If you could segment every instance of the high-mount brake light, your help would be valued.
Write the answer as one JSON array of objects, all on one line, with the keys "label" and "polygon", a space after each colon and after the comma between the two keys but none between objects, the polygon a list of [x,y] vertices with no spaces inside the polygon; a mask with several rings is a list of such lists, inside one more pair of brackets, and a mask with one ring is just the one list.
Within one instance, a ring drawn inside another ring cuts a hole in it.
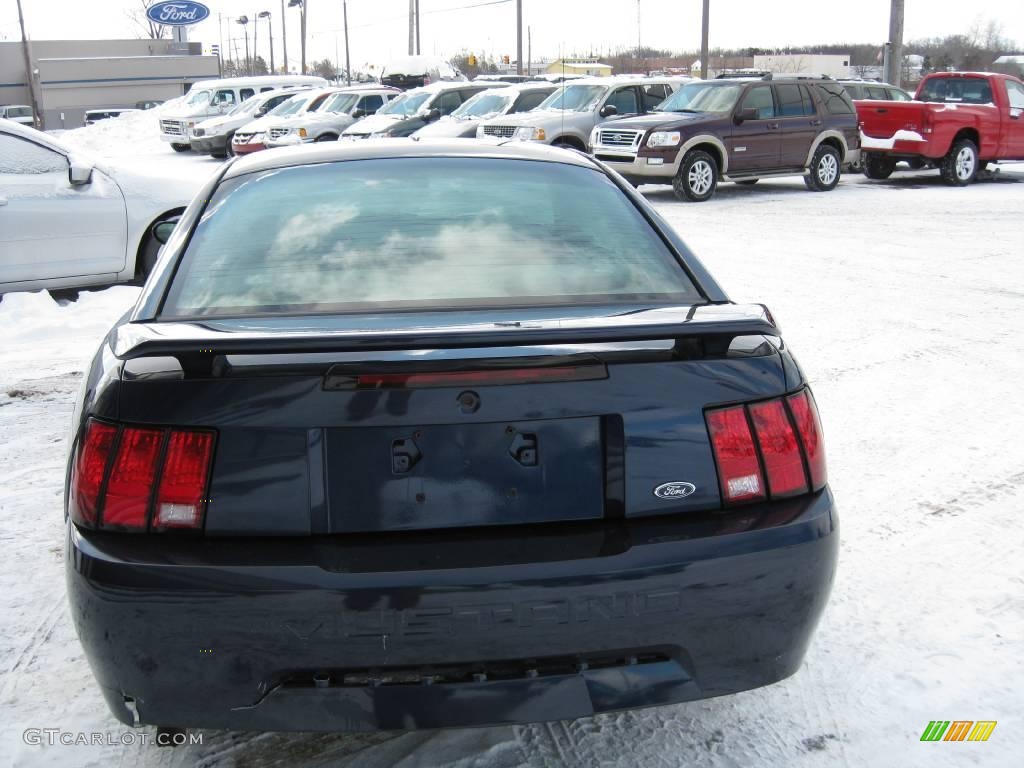
[{"label": "high-mount brake light", "polygon": [[116,425],[89,419],[84,430],[70,480],[69,513],[77,524],[103,529],[141,532],[171,528],[202,529],[215,435],[213,431]]},{"label": "high-mount brake light", "polygon": [[717,466],[723,502],[727,505],[795,496],[819,490],[828,483],[821,427],[816,407],[809,390],[805,389],[787,397],[709,410],[706,419]]},{"label": "high-mount brake light", "polygon": [[485,386],[581,381],[607,378],[607,368],[602,364],[485,369],[478,370],[401,373],[374,372],[346,374],[340,373],[329,374],[326,387],[330,389],[408,389],[446,387]]}]

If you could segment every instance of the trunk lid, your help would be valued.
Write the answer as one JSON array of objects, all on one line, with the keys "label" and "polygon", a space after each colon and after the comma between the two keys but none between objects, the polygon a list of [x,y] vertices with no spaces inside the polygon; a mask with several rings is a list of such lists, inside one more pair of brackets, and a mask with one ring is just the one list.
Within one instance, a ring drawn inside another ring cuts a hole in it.
[{"label": "trunk lid", "polygon": [[862,125],[861,129],[866,136],[882,139],[892,138],[899,130],[920,131],[924,123],[925,112],[930,109],[929,105],[919,102],[905,102],[864,100],[856,102],[858,117]]},{"label": "trunk lid", "polygon": [[[610,312],[582,308],[561,313],[487,313],[488,321],[445,323],[439,314],[206,321],[199,323],[125,323],[111,335],[111,348],[124,362],[117,415],[121,421],[214,428],[218,433],[205,527],[207,535],[294,535],[565,522],[715,509],[720,506],[717,476],[702,412],[707,406],[780,395],[792,387],[778,353],[777,329],[763,307],[726,304]],[[654,490],[667,483],[682,483],[686,494],[655,495]]]}]

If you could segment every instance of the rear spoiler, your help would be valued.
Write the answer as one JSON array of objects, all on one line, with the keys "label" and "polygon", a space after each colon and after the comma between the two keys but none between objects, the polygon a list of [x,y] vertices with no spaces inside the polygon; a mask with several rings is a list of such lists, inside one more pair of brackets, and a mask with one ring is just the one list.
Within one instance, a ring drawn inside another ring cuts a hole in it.
[{"label": "rear spoiler", "polygon": [[[286,317],[178,322],[126,323],[113,329],[109,342],[115,356],[122,360],[162,356],[175,356],[187,371],[205,368],[201,361],[228,354],[276,354],[478,348],[521,345],[576,344],[687,338],[703,335],[727,339],[747,335],[779,336],[779,330],[767,308],[762,305],[709,304],[696,306],[645,309],[620,313],[452,325],[386,327],[380,319],[377,325],[367,325],[365,316],[355,323],[351,316],[309,317]],[[401,315],[389,315],[387,321],[392,322]]]}]

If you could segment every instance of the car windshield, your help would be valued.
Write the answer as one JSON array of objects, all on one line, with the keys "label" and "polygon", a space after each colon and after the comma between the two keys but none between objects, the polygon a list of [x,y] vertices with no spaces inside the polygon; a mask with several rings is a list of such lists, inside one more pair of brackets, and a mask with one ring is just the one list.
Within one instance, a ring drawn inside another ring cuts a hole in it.
[{"label": "car windshield", "polygon": [[422,309],[559,306],[584,304],[691,303],[703,300],[678,261],[641,212],[613,181],[599,170],[561,163],[509,159],[435,157],[374,159],[289,167],[242,175],[221,184],[191,238],[165,302],[163,316],[168,318]]},{"label": "car windshield", "polygon": [[190,107],[196,107],[209,103],[211,97],[212,91],[208,90],[200,90],[189,94],[186,105]]},{"label": "car windshield", "polygon": [[506,109],[512,100],[512,95],[504,93],[484,91],[469,99],[452,113],[452,117],[457,118],[479,117],[484,118],[500,114]]},{"label": "car windshield", "polygon": [[720,85],[705,83],[692,83],[684,86],[658,105],[655,111],[670,112],[701,112],[724,113],[730,112],[734,107],[744,86],[738,84]]},{"label": "car windshield", "polygon": [[293,114],[299,111],[308,100],[304,97],[295,96],[279,105],[268,113],[268,115],[278,117]]},{"label": "car windshield", "polygon": [[414,94],[408,92],[396,98],[377,112],[377,114],[388,114],[408,117],[417,113],[420,108],[427,100],[432,95],[428,92],[422,92]]},{"label": "car windshield", "polygon": [[231,115],[249,114],[256,111],[259,105],[264,99],[264,95],[258,95],[250,98],[235,107],[229,112],[226,114]]},{"label": "car windshield", "polygon": [[317,111],[321,112],[342,113],[349,113],[359,99],[359,95],[351,93],[339,93],[327,99]]},{"label": "car windshield", "polygon": [[538,109],[553,109],[582,112],[591,110],[607,90],[606,86],[582,85],[568,85],[560,88],[552,93],[545,101],[541,103]]}]

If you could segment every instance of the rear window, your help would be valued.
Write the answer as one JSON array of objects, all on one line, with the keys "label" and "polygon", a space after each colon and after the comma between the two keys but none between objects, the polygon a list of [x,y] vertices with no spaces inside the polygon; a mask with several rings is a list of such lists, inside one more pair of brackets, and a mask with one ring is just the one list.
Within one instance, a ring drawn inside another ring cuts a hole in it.
[{"label": "rear window", "polygon": [[823,102],[826,110],[831,114],[855,114],[855,108],[849,96],[841,85],[837,84],[828,83],[817,85],[819,95]]},{"label": "rear window", "polygon": [[474,158],[407,158],[352,161],[271,170],[229,180],[220,186],[195,231],[165,301],[162,317],[294,314],[347,311],[568,305],[591,303],[693,303],[702,299],[676,258],[632,202],[604,175],[592,169],[546,162]]}]

